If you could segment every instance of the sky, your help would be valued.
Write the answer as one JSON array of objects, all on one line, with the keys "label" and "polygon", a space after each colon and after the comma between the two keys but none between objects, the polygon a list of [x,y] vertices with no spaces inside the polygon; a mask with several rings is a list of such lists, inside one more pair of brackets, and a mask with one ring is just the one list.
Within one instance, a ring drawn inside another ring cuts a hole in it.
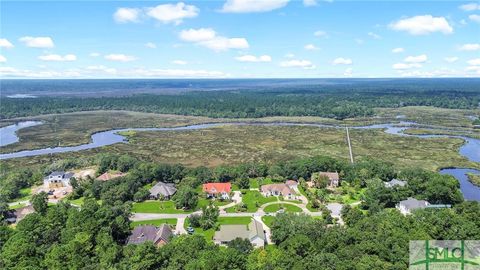
[{"label": "sky", "polygon": [[480,1],[411,1],[237,0],[176,2],[172,1],[36,1],[1,0],[0,8],[0,78],[258,78],[429,77],[480,77]]}]

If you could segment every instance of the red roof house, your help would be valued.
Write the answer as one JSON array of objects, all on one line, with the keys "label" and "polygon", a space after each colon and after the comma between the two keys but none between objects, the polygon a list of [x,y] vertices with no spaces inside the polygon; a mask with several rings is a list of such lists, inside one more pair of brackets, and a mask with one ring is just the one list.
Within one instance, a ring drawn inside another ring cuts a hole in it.
[{"label": "red roof house", "polygon": [[206,183],[204,184],[203,185],[203,191],[209,195],[210,196],[215,196],[220,195],[223,197],[227,197],[231,190],[231,183]]}]

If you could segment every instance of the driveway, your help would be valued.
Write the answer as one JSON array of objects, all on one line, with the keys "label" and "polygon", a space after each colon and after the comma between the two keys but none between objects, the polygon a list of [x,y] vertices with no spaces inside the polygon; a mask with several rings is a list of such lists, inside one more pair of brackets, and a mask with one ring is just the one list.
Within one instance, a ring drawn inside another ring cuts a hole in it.
[{"label": "driveway", "polygon": [[178,217],[176,226],[175,231],[175,233],[178,234],[187,234],[187,232],[184,227],[185,219],[186,218],[179,218]]}]

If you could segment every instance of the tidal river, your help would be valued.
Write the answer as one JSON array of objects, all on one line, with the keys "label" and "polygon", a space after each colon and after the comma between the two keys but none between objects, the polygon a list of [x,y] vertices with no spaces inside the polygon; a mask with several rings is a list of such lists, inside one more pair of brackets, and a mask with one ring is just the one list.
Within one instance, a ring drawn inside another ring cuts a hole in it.
[{"label": "tidal river", "polygon": [[[76,146],[47,148],[32,150],[28,150],[3,154],[0,154],[0,160],[6,159],[69,152],[91,149],[118,143],[126,143],[125,137],[117,133],[124,131],[183,131],[205,129],[225,125],[246,125],[269,126],[307,126],[337,128],[345,128],[342,126],[336,126],[317,124],[291,123],[290,122],[270,123],[256,123],[235,122],[231,123],[214,123],[202,124],[168,128],[137,128],[117,129],[95,133],[91,137],[91,142],[89,143]],[[392,123],[353,127],[353,129],[382,129],[389,134],[401,136],[410,136],[424,138],[445,137],[456,138],[460,138],[465,141],[464,145],[459,149],[459,153],[474,162],[480,162],[480,140],[463,136],[435,135],[409,135],[402,133],[409,126],[414,126],[416,123],[406,122],[401,122],[397,124]],[[480,187],[474,185],[468,181],[466,173],[471,173],[480,174],[478,170],[463,168],[450,168],[448,169],[442,169],[439,173],[452,175],[459,181],[461,190],[466,200],[473,200],[480,201]],[[27,121],[0,128],[0,147],[20,141],[16,133],[20,129],[42,124],[37,121]]]}]

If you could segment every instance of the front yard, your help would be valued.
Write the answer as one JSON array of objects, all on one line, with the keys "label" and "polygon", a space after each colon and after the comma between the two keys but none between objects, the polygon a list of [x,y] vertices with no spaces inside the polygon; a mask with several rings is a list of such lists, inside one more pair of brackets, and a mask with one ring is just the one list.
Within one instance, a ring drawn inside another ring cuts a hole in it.
[{"label": "front yard", "polygon": [[[269,202],[273,202],[277,201],[277,198],[272,196],[270,197],[264,197],[259,191],[249,190],[243,190],[242,192],[242,202],[246,207],[246,211],[244,212],[248,212],[252,213],[257,211],[260,206],[264,204]],[[233,213],[237,212],[237,206],[235,206],[225,209],[227,213]],[[244,191],[245,194],[243,194]]]},{"label": "front yard", "polygon": [[177,219],[173,218],[168,218],[166,219],[157,219],[153,220],[137,221],[131,222],[130,227],[133,228],[140,225],[150,225],[159,226],[162,224],[167,224],[173,226],[174,228],[177,222]]},{"label": "front yard", "polygon": [[[251,217],[219,217],[217,222],[218,226],[223,225],[246,225],[250,223],[252,219]],[[203,230],[203,229],[199,227],[195,227],[194,229],[194,233],[193,234],[203,235],[207,241],[212,241],[215,233],[215,228],[212,228],[207,230]],[[185,229],[187,229],[190,225],[189,218],[186,218],[184,225]]]}]

